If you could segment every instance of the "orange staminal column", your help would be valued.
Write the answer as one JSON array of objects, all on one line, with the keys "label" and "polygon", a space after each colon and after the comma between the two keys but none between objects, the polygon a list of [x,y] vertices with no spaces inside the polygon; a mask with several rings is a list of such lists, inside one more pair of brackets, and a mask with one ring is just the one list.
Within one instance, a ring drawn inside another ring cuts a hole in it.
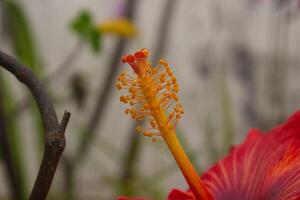
[{"label": "orange staminal column", "polygon": [[212,197],[205,187],[192,164],[184,151],[177,138],[176,133],[176,126],[178,121],[184,112],[183,108],[179,101],[178,92],[179,88],[176,79],[167,62],[161,59],[157,67],[152,67],[150,63],[147,60],[149,53],[145,48],[132,55],[123,56],[122,61],[129,64],[133,70],[133,75],[121,74],[116,85],[118,89],[128,89],[129,95],[120,97],[121,102],[131,105],[130,108],[126,109],[125,113],[129,115],[136,120],[146,120],[148,127],[137,127],[137,131],[148,137],[152,137],[155,142],[158,136],[166,143],[177,163],[191,189],[196,198],[200,200],[212,200]]}]

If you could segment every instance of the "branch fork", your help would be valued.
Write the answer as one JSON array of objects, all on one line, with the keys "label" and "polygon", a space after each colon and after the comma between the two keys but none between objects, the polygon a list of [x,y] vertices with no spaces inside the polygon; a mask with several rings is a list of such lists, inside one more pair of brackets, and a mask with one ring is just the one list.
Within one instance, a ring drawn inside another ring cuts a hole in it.
[{"label": "branch fork", "polygon": [[68,112],[66,110],[60,124],[58,121],[56,113],[52,104],[44,87],[41,82],[28,67],[25,66],[18,62],[16,59],[1,51],[0,52],[0,66],[10,72],[21,82],[26,85],[31,92],[37,104],[42,119],[43,125],[45,129],[45,141],[44,154],[36,180],[31,193],[29,197],[30,200],[42,200],[46,199],[48,193],[56,171],[59,161],[64,149],[66,144],[65,139],[65,133],[71,114]]}]

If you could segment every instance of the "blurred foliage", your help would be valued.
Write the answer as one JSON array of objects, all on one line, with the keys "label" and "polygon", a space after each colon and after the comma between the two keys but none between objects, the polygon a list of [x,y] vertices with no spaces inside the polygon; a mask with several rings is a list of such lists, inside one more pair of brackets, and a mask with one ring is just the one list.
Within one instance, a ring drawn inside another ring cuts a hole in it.
[{"label": "blurred foliage", "polygon": [[13,165],[16,167],[12,170],[14,170],[18,179],[19,184],[20,188],[19,195],[23,198],[21,199],[26,199],[27,197],[27,184],[26,169],[24,161],[24,145],[21,145],[21,135],[20,129],[18,123],[19,123],[18,116],[11,114],[15,112],[14,111],[16,103],[15,102],[13,96],[5,78],[1,73],[0,76],[0,83],[3,95],[2,99],[3,105],[1,105],[4,109],[7,124],[6,125],[6,131],[8,139],[8,141],[12,158]]},{"label": "blurred foliage", "polygon": [[22,7],[18,1],[12,0],[6,0],[4,5],[7,10],[8,19],[9,23],[9,27],[13,46],[16,54],[19,59],[26,65],[32,68],[33,71],[37,74],[41,73],[42,66],[34,42],[34,36],[31,30],[31,27],[24,12]]},{"label": "blurred foliage", "polygon": [[80,39],[86,41],[94,52],[96,53],[100,51],[101,49],[101,39],[102,34],[97,28],[95,24],[89,11],[85,10],[83,10],[78,14],[80,15],[76,16],[73,20],[71,24],[71,28],[75,34],[76,33],[79,37]]},{"label": "blurred foliage", "polygon": [[[9,22],[9,32],[11,36],[10,39],[16,55],[21,62],[32,69],[35,74],[41,77],[43,73],[43,68],[41,60],[35,44],[35,37],[32,31],[32,29],[29,21],[20,2],[15,0],[6,0],[4,5],[7,10],[6,15],[7,13],[7,18]],[[42,152],[42,147],[44,143],[44,131],[40,117],[40,115],[38,111],[34,101],[32,101],[32,110],[33,122],[35,125],[38,136],[39,134],[38,143]]]}]

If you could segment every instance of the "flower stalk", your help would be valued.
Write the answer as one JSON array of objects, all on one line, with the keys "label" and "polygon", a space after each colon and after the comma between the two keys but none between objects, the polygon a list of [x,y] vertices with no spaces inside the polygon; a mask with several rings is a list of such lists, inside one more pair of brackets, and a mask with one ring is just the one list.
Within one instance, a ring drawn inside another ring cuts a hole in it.
[{"label": "flower stalk", "polygon": [[146,120],[148,123],[148,127],[137,127],[137,131],[145,136],[152,138],[152,141],[162,140],[166,143],[177,163],[191,189],[195,197],[200,200],[208,200],[212,199],[201,180],[192,164],[178,141],[176,134],[176,126],[184,111],[177,94],[179,90],[176,78],[170,68],[169,64],[165,60],[160,60],[157,67],[153,67],[147,60],[149,53],[148,49],[143,49],[132,55],[127,55],[122,58],[122,63],[128,63],[133,70],[133,74],[129,75],[123,72],[119,77],[116,86],[119,89],[125,89],[129,91],[129,95],[123,96],[120,97],[120,101],[130,105],[130,108],[126,109],[125,113],[129,115],[136,120]]}]

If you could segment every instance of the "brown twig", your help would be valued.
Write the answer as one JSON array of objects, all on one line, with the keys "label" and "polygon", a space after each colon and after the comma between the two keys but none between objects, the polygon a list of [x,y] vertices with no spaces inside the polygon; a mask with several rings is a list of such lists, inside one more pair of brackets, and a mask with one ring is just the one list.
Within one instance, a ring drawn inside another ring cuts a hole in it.
[{"label": "brown twig", "polygon": [[61,123],[58,122],[57,116],[53,106],[48,97],[46,90],[30,69],[23,65],[18,62],[17,60],[3,52],[0,51],[0,65],[5,69],[14,74],[17,79],[28,87],[32,94],[38,106],[39,110],[41,114],[42,120],[46,135],[44,153],[41,165],[34,185],[31,193],[29,199],[34,200],[41,200],[45,199],[49,191],[57,166],[61,155],[65,147],[65,131],[71,114],[69,112],[65,112],[63,117]]}]

